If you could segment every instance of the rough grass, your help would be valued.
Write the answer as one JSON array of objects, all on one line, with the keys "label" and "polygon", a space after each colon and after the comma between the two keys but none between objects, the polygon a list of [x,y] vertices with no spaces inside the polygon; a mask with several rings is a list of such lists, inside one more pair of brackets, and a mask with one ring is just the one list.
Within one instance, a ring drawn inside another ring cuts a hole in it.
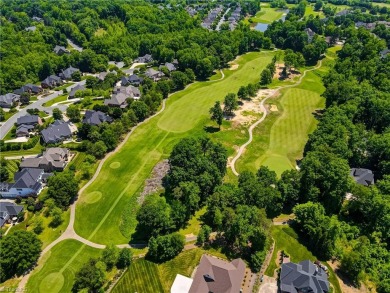
[{"label": "rough grass", "polygon": [[[95,203],[87,204],[81,200],[77,205],[75,228],[78,234],[94,242],[107,244],[111,243],[118,244],[128,243],[129,239],[123,235],[131,235],[134,231],[136,225],[135,218],[135,212],[127,213],[129,209],[136,210],[136,201],[137,191],[140,190],[155,164],[161,160],[167,158],[173,146],[182,138],[189,135],[197,135],[204,133],[203,126],[209,122],[209,109],[216,100],[222,100],[228,92],[237,92],[240,86],[252,82],[257,82],[261,71],[271,60],[273,52],[259,52],[257,53],[249,53],[235,60],[241,66],[235,71],[225,70],[225,79],[213,82],[199,82],[172,96],[167,101],[167,108],[163,113],[137,128],[128,141],[120,150],[106,161],[97,179],[80,196],[80,200],[87,194],[97,190],[102,193],[102,198]],[[121,162],[120,168],[115,169],[108,167],[114,162]],[[125,219],[126,227],[120,225]]]},{"label": "rough grass", "polygon": [[202,209],[196,212],[194,216],[192,216],[187,225],[185,228],[179,230],[179,233],[185,236],[189,234],[199,235],[198,234],[202,224],[201,217],[205,214],[206,210],[206,207],[203,207]]},{"label": "rough grass", "polygon": [[183,252],[173,259],[162,264],[158,264],[142,259],[135,260],[114,288],[112,292],[114,293],[131,292],[153,293],[162,292],[170,292],[170,289],[177,274],[181,274],[190,278],[195,267],[197,266],[204,251],[201,249],[197,248]]},{"label": "rough grass", "polygon": [[264,7],[262,5],[261,11],[257,12],[256,15],[251,18],[251,21],[257,23],[272,23],[272,22],[281,18],[284,12],[282,11],[278,8]]},{"label": "rough grass", "polygon": [[271,112],[264,122],[254,130],[254,139],[251,145],[249,145],[242,158],[237,161],[238,172],[245,170],[256,171],[261,165],[265,165],[276,172],[279,176],[283,171],[296,167],[296,159],[302,158],[303,149],[309,134],[314,130],[317,123],[313,113],[317,109],[324,108],[324,100],[320,95],[324,89],[321,81],[320,72],[308,72],[300,85],[282,90],[279,98],[267,100],[267,103],[275,104],[278,108],[278,112]]},{"label": "rough grass", "polygon": [[83,264],[87,262],[90,257],[98,257],[102,251],[84,245],[76,240],[65,240],[56,245],[53,249],[42,258],[39,263],[37,268],[30,277],[26,287],[27,291],[39,293],[47,293],[70,292],[73,285],[75,273],[80,269]]},{"label": "rough grass", "polygon": [[[264,274],[271,277],[274,275],[274,271],[278,268],[277,261],[277,251],[283,251],[290,256],[290,260],[296,263],[308,259],[314,261],[317,259],[304,245],[299,242],[297,233],[290,227],[286,225],[280,226],[273,226],[271,230],[272,237],[275,241],[275,248],[269,265]],[[333,271],[325,262],[321,262],[326,265],[327,265],[329,273],[329,280],[333,287],[335,293],[342,293],[339,283]]]}]

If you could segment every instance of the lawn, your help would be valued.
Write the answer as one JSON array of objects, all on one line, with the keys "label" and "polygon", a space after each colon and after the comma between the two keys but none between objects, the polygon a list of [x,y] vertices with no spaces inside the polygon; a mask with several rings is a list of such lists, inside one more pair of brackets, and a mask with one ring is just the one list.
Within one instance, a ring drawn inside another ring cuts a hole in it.
[{"label": "lawn", "polygon": [[76,83],[73,82],[68,82],[58,87],[54,88],[55,91],[59,91],[65,89],[74,84]]},{"label": "lawn", "polygon": [[324,90],[320,76],[322,68],[313,72],[308,72],[300,85],[292,88],[281,90],[281,97],[274,99],[270,99],[265,103],[277,105],[278,112],[271,112],[265,121],[254,130],[254,139],[251,145],[249,145],[243,156],[237,162],[237,166],[238,172],[245,170],[255,171],[262,165],[267,166],[279,175],[284,171],[295,167],[297,159],[301,158],[303,154],[303,148],[307,141],[309,133],[314,131],[317,121],[312,113],[317,109],[324,108],[324,100],[320,95]]},{"label": "lawn", "polygon": [[307,5],[306,8],[305,12],[305,16],[313,15],[314,17],[318,15],[320,18],[324,18],[325,16],[322,11],[314,11],[314,5]]},{"label": "lawn", "polygon": [[[277,261],[277,251],[283,251],[290,256],[290,260],[296,263],[308,259],[314,261],[317,259],[306,247],[299,242],[298,236],[294,230],[290,227],[286,225],[280,226],[273,226],[271,230],[272,237],[275,241],[275,248],[271,259],[270,264],[264,274],[271,277],[274,275],[274,271],[278,268]],[[321,262],[327,266],[330,273],[329,280],[333,287],[335,293],[342,293],[341,289],[337,279],[332,269],[324,262]]]},{"label": "lawn", "polygon": [[0,153],[0,158],[7,157],[19,156],[34,155],[39,154],[42,152],[42,148],[43,148],[39,141],[38,142],[33,148],[26,150],[25,150],[5,151]]},{"label": "lawn", "polygon": [[61,95],[43,104],[44,107],[49,107],[56,103],[66,101],[68,98],[68,94],[64,94],[62,95]]},{"label": "lawn", "polygon": [[19,160],[6,160],[7,166],[6,164],[6,168],[9,174],[9,178],[8,181],[13,181],[14,175],[18,170],[19,169],[18,164],[21,161]]},{"label": "lawn", "polygon": [[162,264],[157,264],[143,259],[139,259],[133,262],[130,267],[119,281],[112,291],[113,293],[130,292],[154,293],[163,292],[170,292],[170,289],[177,274],[181,274],[190,278],[195,267],[197,266],[204,251],[199,248],[185,251],[180,254],[174,259]]},{"label": "lawn", "polygon": [[241,85],[257,81],[262,70],[272,59],[274,52],[258,52],[245,54],[236,61],[240,64],[238,70],[225,70],[225,79],[213,82],[199,82],[172,96],[167,101],[167,108],[163,113],[137,128],[128,141],[118,152],[108,158],[97,178],[80,196],[76,209],[75,229],[78,234],[94,242],[105,244],[120,244],[127,243],[136,226],[135,215],[138,205],[136,199],[137,195],[155,164],[161,160],[167,158],[172,148],[180,139],[189,135],[198,135],[204,133],[203,126],[209,122],[208,113],[209,109],[216,100],[222,100],[228,92],[237,92]]},{"label": "lawn", "polygon": [[206,207],[203,207],[203,208],[196,212],[194,216],[192,216],[188,223],[186,227],[179,230],[179,233],[185,236],[189,234],[198,235],[202,223],[201,218],[205,213],[206,211]]},{"label": "lawn", "polygon": [[267,23],[267,24],[271,23],[276,20],[280,19],[285,12],[285,11],[278,9],[280,8],[263,7],[262,5],[261,10],[262,11],[257,12],[256,15],[251,18],[251,21],[254,23]]},{"label": "lawn", "polygon": [[70,292],[73,285],[75,273],[80,269],[83,264],[87,262],[90,257],[100,257],[101,250],[89,247],[75,240],[65,240],[58,244],[39,261],[38,266],[30,277],[26,287],[26,290],[30,292],[51,293],[66,292]]}]

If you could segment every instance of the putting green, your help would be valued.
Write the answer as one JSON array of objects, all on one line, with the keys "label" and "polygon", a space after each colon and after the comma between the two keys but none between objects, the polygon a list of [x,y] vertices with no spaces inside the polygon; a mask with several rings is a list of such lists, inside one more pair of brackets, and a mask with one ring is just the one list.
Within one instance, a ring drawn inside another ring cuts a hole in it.
[{"label": "putting green", "polygon": [[83,201],[89,204],[95,203],[96,202],[100,200],[102,196],[102,193],[99,191],[94,191],[92,192],[87,194],[83,199]]},{"label": "putting green", "polygon": [[281,174],[282,173],[286,170],[294,168],[294,167],[288,158],[284,156],[276,154],[267,154],[267,155],[263,157],[256,161],[256,167],[259,168],[263,165],[272,168],[277,174]]},{"label": "putting green", "polygon": [[63,286],[64,282],[64,277],[62,273],[58,272],[54,272],[47,275],[41,282],[39,288],[40,292],[51,292],[53,293],[60,292]]},{"label": "putting green", "polygon": [[110,168],[112,169],[116,169],[120,167],[121,163],[119,162],[113,162],[110,164]]}]

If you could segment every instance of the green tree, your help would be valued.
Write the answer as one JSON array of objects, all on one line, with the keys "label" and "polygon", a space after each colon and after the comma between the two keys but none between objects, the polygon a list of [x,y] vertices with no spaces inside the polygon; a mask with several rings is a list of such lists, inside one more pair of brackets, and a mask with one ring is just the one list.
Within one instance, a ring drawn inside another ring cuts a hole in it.
[{"label": "green tree", "polygon": [[314,10],[317,11],[321,10],[321,9],[323,6],[323,2],[321,0],[317,0],[314,6]]},{"label": "green tree", "polygon": [[71,121],[75,123],[80,121],[81,117],[79,108],[75,105],[69,105],[69,106],[66,111],[66,116],[68,116]]},{"label": "green tree", "polygon": [[91,259],[82,266],[75,276],[75,281],[73,285],[72,292],[79,292],[84,289],[88,292],[94,293],[99,292],[103,285],[106,279],[105,271],[99,263],[98,259]]},{"label": "green tree", "polygon": [[178,233],[174,233],[167,235],[154,237],[150,238],[148,245],[149,249],[147,255],[147,257],[155,261],[159,262],[163,262],[171,259],[178,255],[182,251],[184,247],[185,241],[185,237]]},{"label": "green tree", "polygon": [[237,109],[238,107],[238,102],[235,94],[234,93],[230,93],[226,95],[224,101],[224,111],[227,115],[231,116],[233,115],[233,111]]},{"label": "green tree", "polygon": [[2,283],[15,275],[20,276],[33,266],[37,261],[41,252],[42,243],[35,234],[27,231],[18,230],[5,236],[0,240],[0,279]]},{"label": "green tree", "polygon": [[9,173],[7,167],[7,163],[5,159],[1,159],[0,164],[0,181],[3,182],[7,181],[9,178]]},{"label": "green tree", "polygon": [[272,76],[271,71],[267,68],[265,68],[262,72],[260,78],[260,84],[263,86],[265,86],[271,83],[272,81]]},{"label": "green tree", "polygon": [[53,116],[54,119],[57,120],[62,120],[63,116],[62,118],[62,113],[60,109],[58,108],[54,108],[52,112]]},{"label": "green tree", "polygon": [[103,261],[106,265],[108,270],[110,271],[118,261],[120,249],[118,248],[114,245],[107,245],[104,249],[102,253],[102,259]]},{"label": "green tree", "polygon": [[150,114],[149,109],[149,107],[142,101],[134,101],[130,107],[130,108],[134,113],[137,118],[138,121],[142,121],[146,119],[149,115]]},{"label": "green tree", "polygon": [[241,86],[239,89],[238,93],[237,94],[238,98],[241,99],[245,100],[249,98],[248,92],[246,87],[245,86]]},{"label": "green tree", "polygon": [[198,234],[197,239],[197,243],[203,245],[204,243],[209,241],[210,235],[212,231],[211,227],[207,225],[202,225],[202,226]]},{"label": "green tree", "polygon": [[54,199],[57,206],[61,208],[65,208],[68,207],[72,200],[77,196],[78,190],[78,184],[74,176],[71,172],[65,172],[67,171],[58,173],[54,176],[50,177],[48,183],[48,193],[49,197]]},{"label": "green tree", "polygon": [[123,268],[129,267],[132,261],[132,253],[131,249],[124,248],[120,250],[116,266],[120,269],[125,269]]},{"label": "green tree", "polygon": [[175,90],[180,90],[185,88],[185,87],[190,81],[185,73],[178,71],[176,71],[171,73],[171,77],[174,87]]},{"label": "green tree", "polygon": [[89,153],[93,155],[97,158],[99,159],[103,158],[107,151],[107,147],[103,141],[100,140],[95,143],[90,145],[89,149],[87,150],[88,152]]},{"label": "green tree", "polygon": [[[54,228],[59,226],[63,221],[62,215],[62,211],[61,209],[57,207],[53,207],[50,213],[52,217],[52,220],[49,225],[50,227],[54,227]],[[45,203],[46,205],[46,202]]]},{"label": "green tree", "polygon": [[77,72],[72,73],[71,78],[73,81],[81,81],[81,72],[79,71],[75,71]]},{"label": "green tree", "polygon": [[223,118],[223,111],[221,106],[220,101],[216,101],[213,107],[209,111],[211,115],[211,120],[215,121],[218,125],[220,130],[222,124]]}]

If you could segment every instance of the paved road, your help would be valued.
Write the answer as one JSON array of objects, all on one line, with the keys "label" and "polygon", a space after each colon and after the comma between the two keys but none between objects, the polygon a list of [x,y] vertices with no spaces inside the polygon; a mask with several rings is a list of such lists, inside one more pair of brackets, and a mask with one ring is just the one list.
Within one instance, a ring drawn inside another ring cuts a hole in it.
[{"label": "paved road", "polygon": [[228,8],[222,16],[216,27],[216,31],[219,31],[220,30],[220,26],[225,22],[224,16],[230,11],[230,8]]},{"label": "paved road", "polygon": [[[55,107],[51,106],[52,107],[44,107],[43,104],[57,97],[63,93],[62,89],[61,91],[57,91],[47,96],[43,97],[36,101],[26,106],[25,108],[21,109],[1,125],[0,130],[0,139],[3,139],[6,135],[9,132],[16,122],[18,118],[27,114],[27,110],[36,108],[42,111],[47,111],[51,115],[53,108],[58,108],[62,111],[66,111],[67,105],[59,105]],[[85,80],[77,82],[66,88],[68,92],[74,87],[79,84],[85,84]]]},{"label": "paved road", "polygon": [[71,47],[76,50],[80,52],[84,51],[83,50],[83,48],[77,45],[73,42],[71,41],[73,40],[67,39],[68,42]]},{"label": "paved road", "polygon": [[[253,124],[252,124],[248,130],[249,134],[249,138],[248,141],[241,146],[240,147],[237,154],[232,160],[230,165],[233,173],[237,176],[239,175],[235,168],[235,164],[236,162],[241,156],[246,147],[252,142],[253,138],[253,129],[258,125],[264,121],[268,114],[266,109],[264,106],[264,102],[271,97],[267,97],[261,101],[260,107],[263,113],[262,117],[257,121]],[[311,69],[305,70],[301,77],[300,78],[297,82],[291,85],[287,85],[282,87],[280,87],[276,90],[279,91],[283,89],[295,87],[301,83],[307,72],[309,72],[317,69],[321,67],[322,65],[322,60],[320,60],[318,65],[315,67]]]}]

